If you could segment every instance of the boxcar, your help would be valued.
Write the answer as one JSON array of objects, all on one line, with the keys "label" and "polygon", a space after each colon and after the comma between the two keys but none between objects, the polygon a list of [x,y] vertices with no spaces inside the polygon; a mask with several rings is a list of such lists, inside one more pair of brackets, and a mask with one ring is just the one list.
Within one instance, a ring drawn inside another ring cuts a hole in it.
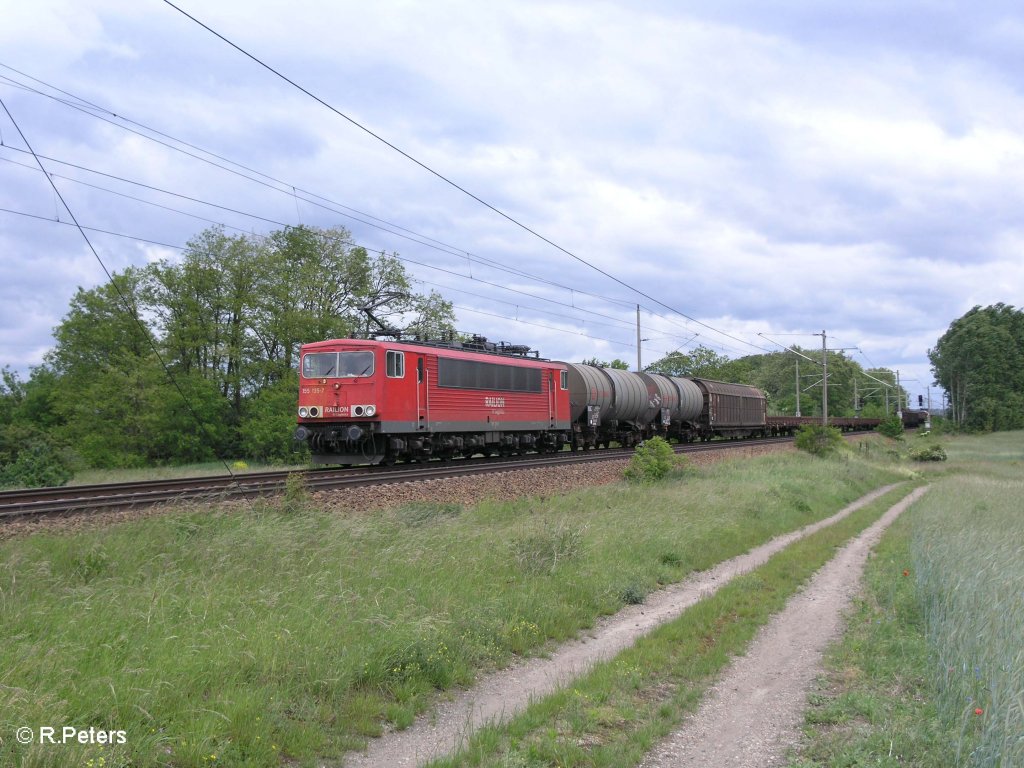
[{"label": "boxcar", "polygon": [[707,379],[694,378],[693,382],[701,389],[703,400],[699,427],[701,439],[707,441],[714,436],[733,437],[764,436],[766,427],[766,401],[763,392],[751,386],[721,382]]}]

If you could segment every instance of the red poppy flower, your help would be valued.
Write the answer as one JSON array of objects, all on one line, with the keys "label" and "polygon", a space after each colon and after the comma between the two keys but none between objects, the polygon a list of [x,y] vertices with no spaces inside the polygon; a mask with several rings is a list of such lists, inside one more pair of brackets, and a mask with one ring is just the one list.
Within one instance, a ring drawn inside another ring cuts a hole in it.
[{"label": "red poppy flower", "polygon": [[976,708],[974,711],[975,715],[982,715],[984,711],[982,708]]}]

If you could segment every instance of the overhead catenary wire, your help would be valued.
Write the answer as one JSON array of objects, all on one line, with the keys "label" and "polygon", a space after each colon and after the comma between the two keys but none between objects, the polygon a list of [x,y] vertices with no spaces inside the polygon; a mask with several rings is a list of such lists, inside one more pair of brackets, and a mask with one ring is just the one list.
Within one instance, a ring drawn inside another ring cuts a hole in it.
[{"label": "overhead catenary wire", "polygon": [[169,0],[163,2],[240,53],[357,128],[404,157],[419,167],[514,225],[566,255],[619,285],[671,312],[687,319],[718,334],[728,337],[745,345],[765,352],[769,350],[696,319],[652,296],[572,252],[490,203],[405,151],[290,78]]},{"label": "overhead catenary wire", "polygon": [[[192,418],[206,438],[210,440],[209,427],[197,414],[191,402],[170,370],[149,331],[139,316],[137,310],[124,294],[86,233],[80,224],[55,183],[49,177],[40,159],[36,156],[32,146],[2,99],[0,99],[0,104],[21,139],[35,158],[41,171],[46,175],[54,192],[77,229],[119,298],[123,308],[139,329],[161,366],[167,378],[180,396]],[[229,464],[219,455],[218,458],[230,476],[235,475]]]},{"label": "overhead catenary wire", "polygon": [[[5,80],[29,92],[51,99],[146,139],[237,175],[245,179],[259,183],[273,190],[295,198],[297,187],[291,184],[173,136],[143,124],[41,80],[1,62],[0,66],[64,95],[73,100],[59,99],[38,89],[20,83],[0,74],[0,80]],[[561,284],[543,277],[525,272],[450,245],[387,221],[362,212],[314,193],[302,192],[317,199],[302,198],[304,201],[380,230],[467,260],[471,278],[473,260],[494,268],[535,281],[570,291],[570,295],[577,293],[611,303],[632,307],[633,303],[611,297],[604,296]],[[230,168],[226,168],[219,163],[181,149],[177,143],[257,175],[273,183],[264,182]],[[123,121],[167,139],[168,141],[158,141],[145,133],[124,127]],[[675,324],[676,320],[644,307],[650,315]],[[720,342],[717,347],[740,355],[744,353]],[[115,120],[109,120],[96,115],[97,110],[106,114]],[[60,162],[71,167],[81,167],[74,164],[50,159],[54,162]],[[321,204],[316,200],[323,200],[331,205]],[[682,324],[683,329],[689,334],[690,329]],[[718,331],[711,326],[701,323],[706,327]],[[736,339],[750,346],[749,342]],[[340,211],[330,206],[345,209]]]},{"label": "overhead catenary wire", "polygon": [[[4,80],[36,95],[52,99],[63,105],[77,109],[90,116],[168,148],[235,174],[248,181],[254,181],[273,190],[296,198],[297,192],[295,186],[237,162],[133,120],[81,97],[52,85],[0,62],[0,66],[67,96],[74,101],[59,99],[38,89],[26,86],[0,74],[0,80]],[[316,194],[304,191],[303,195],[311,195],[314,199],[303,197],[298,198],[324,209],[397,236],[460,258],[466,258],[469,266],[470,279],[475,279],[472,270],[472,262],[476,261],[486,266],[571,292],[571,297],[577,293],[611,303],[632,307],[633,303],[581,290],[577,287],[570,287],[524,271],[516,269],[479,255],[471,253],[379,218],[359,212],[359,217],[346,212],[354,209]],[[42,157],[47,160],[80,170],[195,202],[281,226],[290,226],[286,223],[248,213],[236,209],[165,190],[146,184],[58,159]],[[180,144],[267,179],[272,183],[264,182],[223,166],[219,163],[183,150],[175,144]],[[568,305],[545,297],[537,297],[531,294],[487,281],[475,280],[505,290],[521,293],[548,302],[601,316],[601,313],[575,306],[575,301]],[[71,177],[62,177],[71,181],[96,188],[170,210],[177,210],[119,192],[95,186]],[[145,133],[131,129],[115,121],[124,121],[169,140],[157,141]],[[644,307],[650,315],[674,324],[678,324],[676,320]],[[712,345],[722,350],[742,355],[741,351],[720,342]],[[437,270],[436,265],[426,264],[404,257],[398,257],[409,263]],[[179,211],[184,214],[213,224],[212,220],[186,212]],[[103,112],[115,120],[110,120],[97,115],[95,111]],[[457,272],[441,270],[458,278],[465,277]],[[680,325],[687,334],[692,330],[685,325]],[[319,204],[317,200],[326,200],[330,205]],[[241,232],[241,228],[220,224]],[[25,151],[12,147],[6,147],[15,151]],[[336,206],[345,210],[340,211],[330,206]],[[84,109],[81,105],[87,105],[90,109]],[[368,221],[360,215],[373,220]]]},{"label": "overhead catenary wire", "polygon": [[[49,156],[39,155],[42,159],[71,168],[190,202],[207,206],[275,226],[290,227],[287,222],[256,214],[159,187]],[[79,185],[85,186],[200,220],[242,232],[246,230],[175,208],[67,176],[49,172],[50,178],[60,178]],[[468,280],[572,308],[578,311],[612,319],[609,315],[533,294],[475,277],[470,269]],[[538,279],[528,273],[501,265],[490,260],[475,256],[473,258],[488,267],[530,279]],[[539,278],[538,282],[603,301],[614,302],[611,298],[575,289]],[[399,255],[402,261],[462,278],[467,278],[463,274]],[[0,156],[0,160],[39,172],[37,168]],[[6,146],[9,151],[28,153],[20,148]],[[471,255],[461,252],[448,252],[460,257]],[[363,246],[372,251],[384,253],[382,249]],[[650,313],[656,317],[669,319],[655,313]],[[621,302],[625,306],[634,306],[630,303]],[[351,245],[360,245],[352,240]],[[431,247],[428,243],[419,243]]]},{"label": "overhead catenary wire", "polygon": [[[151,191],[247,217],[260,222],[282,227],[290,226],[285,222],[165,189],[93,169],[40,155],[44,159],[128,184],[138,186]],[[210,224],[245,233],[245,229],[126,193],[53,172],[47,172],[51,179],[59,179],[193,218]],[[632,322],[579,306],[486,280],[481,277],[470,276],[468,279],[480,284],[537,300],[572,309],[580,313],[611,320],[621,327],[631,329],[635,327]],[[466,276],[458,272],[393,253],[397,259],[407,263],[462,279]],[[165,243],[133,235],[128,235],[104,229],[85,227],[89,230],[171,248],[183,250],[184,246]],[[365,248],[371,252],[385,254],[385,250],[368,246],[353,239],[339,240],[343,244]],[[50,219],[4,207],[5,212],[46,220]],[[17,162],[0,156],[0,160],[37,172],[38,168]],[[482,299],[493,300],[488,297],[448,286],[437,286],[468,294]],[[659,330],[652,327],[643,327],[644,332]],[[6,147],[20,153],[24,150]],[[529,308],[534,311],[546,312],[536,308]]]},{"label": "overhead catenary wire", "polygon": [[[226,171],[246,180],[251,181],[277,192],[293,197],[299,192],[298,199],[363,224],[451,255],[476,261],[542,283],[625,306],[633,306],[634,302],[595,294],[511,267],[367,213],[302,188],[146,125],[76,96],[0,62],[1,66],[90,106],[88,111],[82,106],[23,85],[1,74],[0,80],[5,80],[29,92],[53,100],[167,148]],[[183,150],[176,143],[261,177],[267,181],[257,179],[202,156]],[[91,110],[101,111],[118,121],[124,121],[168,140],[160,141],[145,133],[128,128],[120,122],[102,117]],[[79,167],[72,163],[44,157],[53,162],[59,162],[70,167]]]},{"label": "overhead catenary wire", "polygon": [[[584,337],[596,341],[602,341],[618,346],[635,349],[635,345],[629,342],[597,336],[580,330],[575,330],[529,321],[519,318],[509,318],[504,315],[487,312],[478,308],[452,304],[456,309],[485,316],[496,317],[506,321]],[[181,251],[187,250],[187,246],[156,241],[109,230],[96,228],[85,225],[77,225],[72,222],[55,221],[49,218],[21,211],[0,207],[0,212],[8,213],[83,230],[132,240],[144,243]],[[509,302],[499,302],[511,306],[515,306],[535,312],[545,313],[545,311],[534,307],[527,307]],[[486,298],[474,293],[448,288],[478,298]],[[546,313],[569,320],[578,320],[578,318],[572,318]],[[633,328],[628,322],[622,322],[620,326]],[[592,322],[591,325],[609,325]],[[376,252],[383,254],[382,250]],[[491,301],[495,300],[487,297]]]}]

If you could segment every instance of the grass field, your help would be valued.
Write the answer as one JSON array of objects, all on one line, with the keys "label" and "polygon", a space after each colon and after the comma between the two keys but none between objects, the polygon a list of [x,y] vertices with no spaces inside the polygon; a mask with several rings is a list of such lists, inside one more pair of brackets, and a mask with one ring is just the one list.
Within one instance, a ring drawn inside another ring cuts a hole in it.
[{"label": "grass field", "polygon": [[[301,499],[231,511],[169,514],[72,535],[38,534],[0,544],[0,739],[0,763],[30,766],[83,765],[171,765],[176,766],[309,764],[360,745],[386,723],[406,727],[439,690],[469,683],[478,670],[502,666],[517,654],[534,654],[658,587],[746,550],[776,534],[827,516],[870,489],[907,474],[858,458],[824,463],[787,453],[685,471],[656,486],[612,485],[552,498],[473,506],[415,505],[380,513],[343,517],[313,508]],[[18,745],[11,736],[18,727],[65,726],[126,731],[126,745]]]},{"label": "grass field", "polygon": [[867,571],[868,588],[843,643],[832,652],[830,677],[808,713],[809,744],[792,766],[914,766],[948,768],[952,766],[1005,767],[1024,765],[1024,498],[1024,432],[954,439],[947,444],[950,465],[923,500],[890,529]]},{"label": "grass field", "polygon": [[525,712],[505,723],[481,728],[457,754],[428,764],[433,768],[467,768],[479,766],[501,766],[505,768],[545,768],[549,766],[576,766],[590,768],[619,768],[637,764],[658,741],[679,727],[684,717],[696,710],[705,691],[735,655],[742,654],[757,632],[818,569],[834,556],[836,549],[863,530],[914,487],[904,483],[877,500],[833,524],[788,546],[760,567],[729,582],[675,619],[645,636],[614,658],[602,663],[567,687],[531,704]]}]

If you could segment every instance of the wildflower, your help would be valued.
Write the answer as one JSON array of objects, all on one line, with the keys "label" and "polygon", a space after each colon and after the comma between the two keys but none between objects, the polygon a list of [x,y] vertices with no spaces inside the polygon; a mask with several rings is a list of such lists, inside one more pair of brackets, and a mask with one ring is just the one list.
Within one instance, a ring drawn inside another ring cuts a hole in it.
[{"label": "wildflower", "polygon": [[977,708],[974,710],[974,714],[978,716],[982,715],[985,711],[981,708]]},{"label": "wildflower", "polygon": [[902,573],[904,577],[908,577],[910,573],[908,569],[904,569]]}]

